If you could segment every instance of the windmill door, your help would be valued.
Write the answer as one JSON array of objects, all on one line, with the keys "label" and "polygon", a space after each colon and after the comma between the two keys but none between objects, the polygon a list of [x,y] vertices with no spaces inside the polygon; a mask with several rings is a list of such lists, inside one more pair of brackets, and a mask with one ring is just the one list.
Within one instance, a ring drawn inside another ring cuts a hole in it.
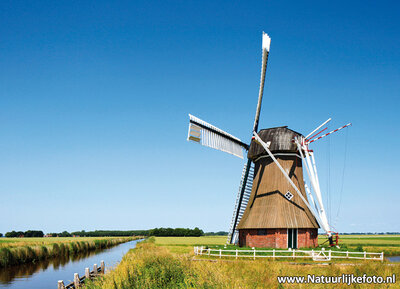
[{"label": "windmill door", "polygon": [[296,229],[288,229],[288,234],[287,232],[288,240],[288,248],[294,249],[298,249],[297,248],[298,230]]}]

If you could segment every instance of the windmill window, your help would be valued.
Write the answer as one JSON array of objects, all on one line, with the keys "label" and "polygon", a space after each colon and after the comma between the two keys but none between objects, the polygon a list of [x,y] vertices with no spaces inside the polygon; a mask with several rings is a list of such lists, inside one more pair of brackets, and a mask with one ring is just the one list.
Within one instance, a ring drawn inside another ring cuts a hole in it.
[{"label": "windmill window", "polygon": [[257,234],[258,235],[267,235],[267,229],[258,229]]},{"label": "windmill window", "polygon": [[288,229],[287,233],[288,235],[288,248],[297,249],[298,229]]},{"label": "windmill window", "polygon": [[291,200],[293,198],[293,194],[288,191],[287,192],[285,195],[285,197],[289,200]]}]

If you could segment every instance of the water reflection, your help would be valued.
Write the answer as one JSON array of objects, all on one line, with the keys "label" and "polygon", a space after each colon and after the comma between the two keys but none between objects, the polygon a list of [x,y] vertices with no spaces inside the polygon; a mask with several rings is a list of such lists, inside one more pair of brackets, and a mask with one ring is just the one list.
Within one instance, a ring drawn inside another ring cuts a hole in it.
[{"label": "water reflection", "polygon": [[89,257],[97,254],[105,250],[93,250],[95,251],[90,251],[73,255],[59,257],[51,259],[46,259],[41,261],[37,261],[33,263],[21,264],[22,265],[11,266],[4,268],[0,268],[0,283],[5,284],[10,284],[14,279],[24,277],[28,277],[38,272],[47,270],[51,265],[53,270],[57,271],[64,266],[70,262],[75,262]]}]

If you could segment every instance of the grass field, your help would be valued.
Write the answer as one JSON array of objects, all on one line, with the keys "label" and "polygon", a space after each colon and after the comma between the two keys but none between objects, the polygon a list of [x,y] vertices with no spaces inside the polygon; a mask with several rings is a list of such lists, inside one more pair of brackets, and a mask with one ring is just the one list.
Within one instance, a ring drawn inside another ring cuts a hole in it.
[{"label": "grass field", "polygon": [[382,246],[389,246],[400,247],[400,235],[341,235],[338,242],[351,245],[356,245],[360,244],[364,246],[372,245],[375,246],[377,245]]},{"label": "grass field", "polygon": [[220,245],[220,246],[225,244],[228,236],[204,236],[202,237],[155,237],[155,244],[158,246],[162,246],[167,247],[173,253],[189,253],[193,251],[193,246],[216,246]]},{"label": "grass field", "polygon": [[137,237],[90,237],[76,238],[68,237],[64,238],[60,237],[55,237],[53,238],[0,238],[0,268],[3,267],[25,263],[33,262],[54,257],[67,256],[98,249],[106,248],[135,239]]},{"label": "grass field", "polygon": [[[357,251],[378,252],[376,253],[384,252],[385,256],[389,256],[400,255],[400,235],[345,235],[340,236],[339,243],[341,250]],[[223,248],[226,242],[227,238],[226,236],[205,236],[201,237],[155,237],[155,244],[159,246],[166,246],[173,253],[188,253],[192,252],[194,246],[208,246],[212,248]],[[321,244],[326,241],[326,236],[319,236],[319,243]],[[227,248],[233,249],[232,245]],[[248,249],[247,247],[242,249]]]},{"label": "grass field", "polygon": [[[205,237],[191,238],[179,237],[155,238],[151,237],[147,242],[139,243],[136,249],[129,251],[115,270],[97,280],[86,285],[85,288],[96,289],[161,288],[383,288],[368,284],[361,284],[349,286],[345,284],[291,284],[280,285],[277,281],[277,276],[306,276],[310,274],[330,276],[340,276],[344,274],[354,274],[359,277],[365,275],[370,276],[375,275],[384,277],[393,275],[400,276],[400,265],[390,265],[386,262],[359,262],[355,264],[343,264],[339,262],[328,265],[315,264],[307,265],[290,261],[280,262],[269,259],[257,260],[216,260],[211,261],[193,259],[193,246],[198,245],[220,246],[225,243],[227,237]],[[385,288],[399,288],[399,282],[395,284],[385,284]],[[353,240],[349,237],[347,241],[351,244],[359,242],[358,237]]]},{"label": "grass field", "polygon": [[[391,256],[400,255],[400,235],[341,235],[339,241],[339,245],[345,249],[354,250],[358,250],[370,252],[384,252],[386,256]],[[324,239],[320,237],[319,240],[321,240],[320,243]]]}]

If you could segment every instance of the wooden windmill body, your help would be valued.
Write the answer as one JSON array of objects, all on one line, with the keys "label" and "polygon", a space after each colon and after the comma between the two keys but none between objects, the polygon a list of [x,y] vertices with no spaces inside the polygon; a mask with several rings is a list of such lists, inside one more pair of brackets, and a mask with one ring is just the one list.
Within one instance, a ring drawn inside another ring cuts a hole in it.
[{"label": "wooden windmill body", "polygon": [[[255,119],[252,132],[252,141],[249,145],[228,133],[190,114],[188,140],[243,158],[243,151],[247,151],[247,161],[244,166],[236,201],[227,242],[242,246],[257,247],[287,248],[314,247],[318,245],[318,227],[322,227],[328,237],[330,244],[334,244],[333,236],[324,208],[313,151],[309,149],[309,144],[330,134],[350,125],[346,125],[329,133],[316,137],[327,128],[319,130],[330,121],[330,118],[306,136],[284,127],[280,127],[258,130],[259,120],[263,95],[268,56],[271,41],[268,35],[263,32],[263,46],[261,79]],[[310,186],[305,185],[303,172],[305,166]]]},{"label": "wooden windmill body", "polygon": [[[253,182],[250,197],[246,208],[240,222],[236,227],[239,231],[239,245],[251,247],[267,247],[282,248],[313,247],[317,246],[318,230],[318,222],[299,196],[297,196],[293,189],[274,162],[261,146],[252,140],[248,153],[248,157],[255,164]],[[307,198],[303,179],[302,161],[296,146],[291,140],[302,135],[285,127],[279,127],[261,130],[258,134],[264,142],[271,142],[270,150],[295,184],[300,190],[304,197]]]}]

